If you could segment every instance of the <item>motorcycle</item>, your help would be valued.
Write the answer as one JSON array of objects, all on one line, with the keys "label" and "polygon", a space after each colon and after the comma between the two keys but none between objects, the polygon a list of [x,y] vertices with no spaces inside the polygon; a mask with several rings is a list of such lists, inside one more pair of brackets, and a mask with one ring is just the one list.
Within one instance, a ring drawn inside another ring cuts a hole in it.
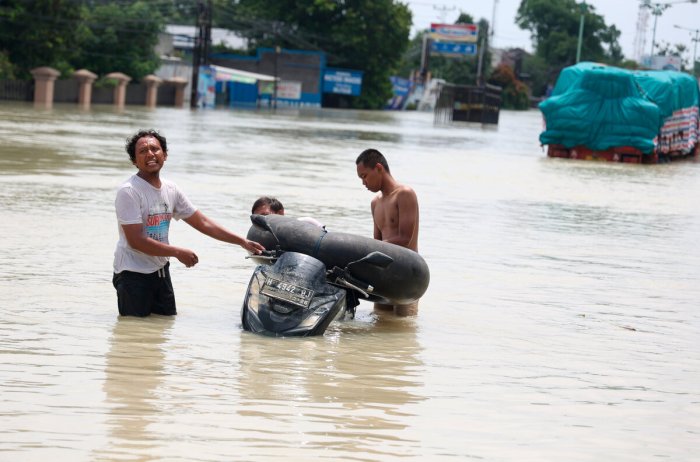
[{"label": "motorcycle", "polygon": [[332,321],[344,319],[353,319],[360,297],[371,300],[373,286],[353,276],[353,268],[366,268],[370,266],[385,268],[393,262],[392,258],[378,251],[371,252],[361,259],[349,263],[343,268],[335,267],[328,269],[322,261],[302,253],[282,250],[276,237],[263,216],[257,215],[251,217],[254,225],[271,232],[278,244],[276,249],[264,251],[261,255],[248,256],[260,264],[255,269],[248,285],[241,312],[243,330],[269,336],[306,336],[323,335]]}]

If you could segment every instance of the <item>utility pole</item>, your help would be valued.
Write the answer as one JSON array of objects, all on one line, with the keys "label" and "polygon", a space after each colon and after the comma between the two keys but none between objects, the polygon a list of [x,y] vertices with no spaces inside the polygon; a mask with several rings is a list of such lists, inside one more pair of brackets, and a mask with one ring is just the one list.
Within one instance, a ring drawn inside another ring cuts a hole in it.
[{"label": "utility pole", "polygon": [[430,58],[430,50],[432,39],[430,36],[430,31],[423,36],[422,52],[421,54],[420,77],[420,81],[424,86],[427,82],[427,80]]},{"label": "utility pole", "polygon": [[577,48],[576,63],[580,62],[582,43],[583,39],[584,21],[585,14],[587,10],[587,6],[585,0],[580,6],[581,11],[579,28],[578,43]]},{"label": "utility pole", "polygon": [[211,39],[212,22],[213,8],[213,0],[207,0],[206,12],[205,14],[204,37],[204,43],[203,47],[204,53],[202,60],[204,65],[210,65]]},{"label": "utility pole", "polygon": [[490,33],[487,27],[487,30],[480,30],[481,34],[481,38],[479,46],[478,57],[476,83],[479,87],[484,85],[483,70],[483,62],[486,45],[486,36]]},{"label": "utility pole", "polygon": [[697,45],[699,40],[700,40],[699,36],[700,30],[695,30],[695,36],[693,39],[694,43],[693,62],[693,75],[696,75],[696,61]]},{"label": "utility pole", "polygon": [[684,3],[697,3],[699,0],[678,0],[659,3],[652,3],[651,0],[642,0],[641,6],[650,9],[652,14],[654,17],[654,21],[652,37],[651,56],[654,56],[656,45],[656,29],[658,17],[662,15],[665,10],[669,8],[675,4]]},{"label": "utility pole", "polygon": [[693,54],[692,67],[692,74],[695,75],[696,73],[695,69],[696,67],[697,45],[700,40],[700,29],[695,29],[687,28],[676,25],[673,27],[680,29],[689,31],[694,33],[694,37],[690,40],[694,42]]},{"label": "utility pole", "polygon": [[273,99],[273,109],[275,110],[277,109],[278,81],[278,59],[281,49],[279,46],[276,46],[274,52],[274,66]]},{"label": "utility pole", "polygon": [[211,40],[212,0],[197,0],[197,18],[196,18],[194,43],[192,61],[192,72],[191,87],[190,108],[196,108],[198,104],[198,93],[199,71],[200,66],[209,62],[209,47]]},{"label": "utility pole", "polygon": [[497,8],[498,0],[493,0],[492,18],[491,21],[489,35],[489,46],[493,46],[493,41],[495,29],[496,12]]}]

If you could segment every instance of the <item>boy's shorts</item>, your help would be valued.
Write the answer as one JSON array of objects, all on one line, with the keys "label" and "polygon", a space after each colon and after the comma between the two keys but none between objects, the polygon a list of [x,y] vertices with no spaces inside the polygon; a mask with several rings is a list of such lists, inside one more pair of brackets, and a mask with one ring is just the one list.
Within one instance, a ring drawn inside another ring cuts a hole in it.
[{"label": "boy's shorts", "polygon": [[117,292],[119,313],[123,316],[132,316],[145,317],[151,314],[170,315],[176,315],[176,308],[174,292],[169,271],[169,262],[164,267],[155,272],[148,274],[139,273],[130,271],[124,271],[113,274],[113,284]]}]

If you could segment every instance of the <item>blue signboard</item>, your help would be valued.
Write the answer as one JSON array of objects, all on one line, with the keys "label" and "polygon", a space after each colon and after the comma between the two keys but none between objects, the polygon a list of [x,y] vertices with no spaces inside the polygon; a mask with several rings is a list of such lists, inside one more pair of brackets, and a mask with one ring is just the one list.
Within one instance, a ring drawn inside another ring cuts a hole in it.
[{"label": "blue signboard", "polygon": [[413,84],[410,80],[395,76],[391,76],[390,79],[393,89],[393,97],[387,102],[386,109],[403,109],[406,101],[412,90]]},{"label": "blue signboard", "polygon": [[362,85],[363,72],[340,69],[326,68],[323,79],[323,93],[332,93],[356,96],[360,94]]},{"label": "blue signboard", "polygon": [[462,56],[475,55],[477,51],[477,46],[473,43],[437,42],[433,41],[431,44],[431,54],[439,54],[457,56]]}]

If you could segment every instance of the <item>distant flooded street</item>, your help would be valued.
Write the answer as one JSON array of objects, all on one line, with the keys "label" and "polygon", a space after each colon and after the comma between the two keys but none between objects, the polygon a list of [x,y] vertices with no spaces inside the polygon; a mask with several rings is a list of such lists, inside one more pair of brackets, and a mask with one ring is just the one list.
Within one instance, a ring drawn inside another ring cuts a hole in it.
[{"label": "distant flooded street", "polygon": [[[268,112],[127,107],[123,112],[99,105],[87,112],[67,104],[45,111],[22,104],[0,102],[0,430],[1,461],[180,461],[356,460],[360,461],[433,460],[638,462],[696,460],[700,429],[700,205],[700,163],[686,162],[647,166],[549,159],[537,141],[543,124],[539,112],[502,112],[499,126],[434,126],[431,113],[318,110]],[[333,230],[372,236],[369,193],[356,176],[354,160],[361,151],[372,146],[385,153],[396,179],[415,188],[421,206],[419,250],[430,267],[431,281],[416,318],[378,317],[364,301],[355,320],[333,324],[322,338],[279,339],[256,336],[240,329],[240,306],[254,266],[241,249],[204,237],[181,221],[171,224],[171,243],[195,249],[201,262],[193,269],[171,261],[179,314],[175,317],[119,318],[111,278],[117,231],[114,203],[116,187],[135,171],[124,150],[125,139],[140,128],[156,128],[168,138],[169,155],[162,174],[180,185],[194,204],[212,218],[242,235],[248,231],[251,204],[260,195],[278,196],[290,216],[314,216]]]}]

